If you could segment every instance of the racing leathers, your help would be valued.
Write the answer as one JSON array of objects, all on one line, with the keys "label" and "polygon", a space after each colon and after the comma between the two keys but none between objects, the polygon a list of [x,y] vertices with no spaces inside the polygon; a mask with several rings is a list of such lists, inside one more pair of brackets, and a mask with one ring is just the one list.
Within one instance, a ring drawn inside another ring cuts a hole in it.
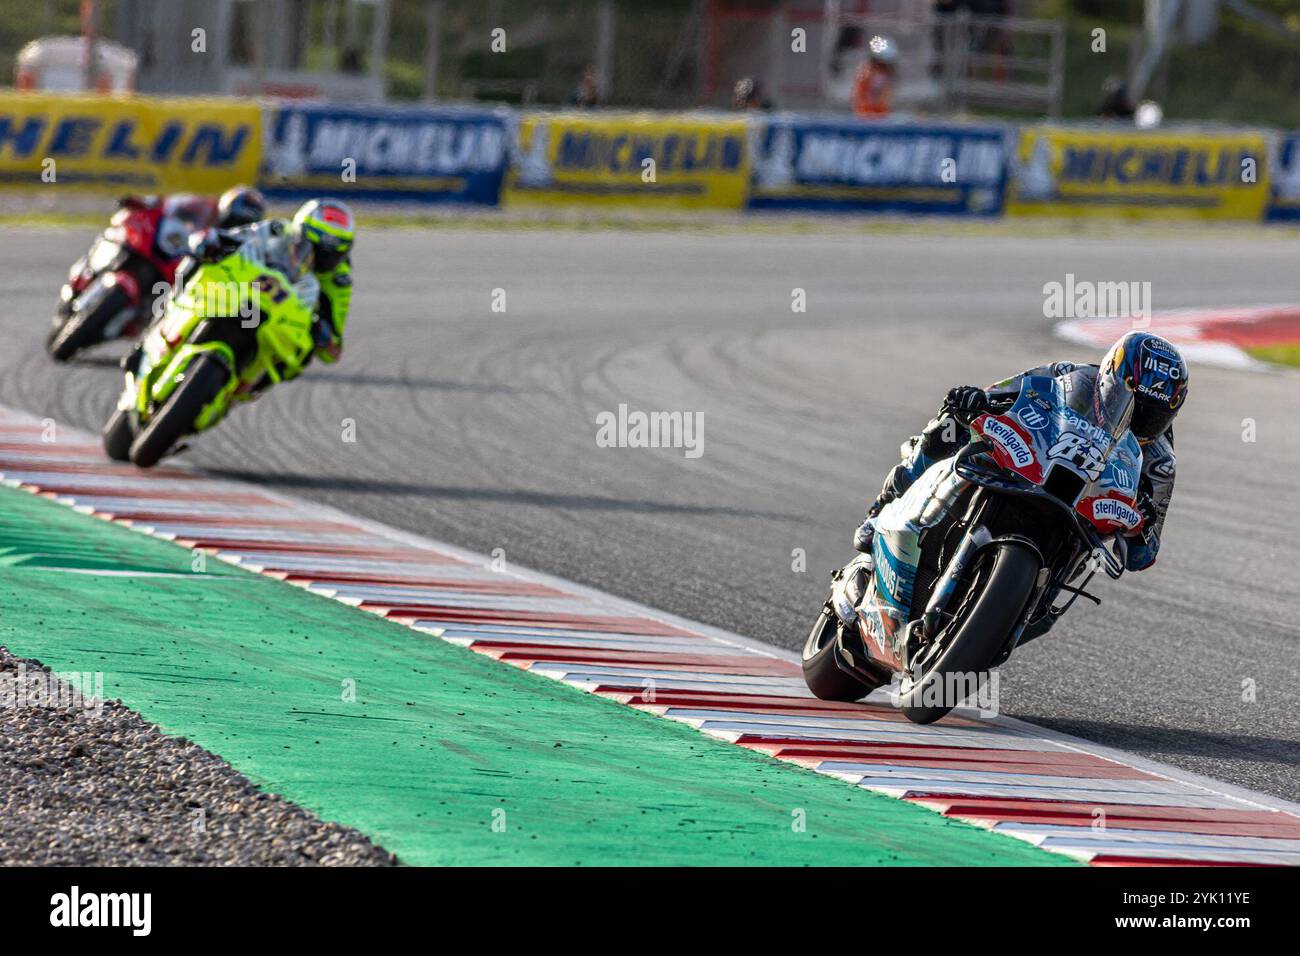
[{"label": "racing leathers", "polygon": [[[342,354],[344,330],[350,309],[352,290],[352,273],[349,256],[342,257],[332,269],[319,272],[304,267],[305,259],[297,258],[303,253],[289,241],[288,224],[285,220],[271,219],[234,230],[211,230],[195,238],[191,248],[194,259],[212,261],[237,252],[252,262],[266,265],[283,273],[290,279],[294,293],[305,303],[311,304],[314,317],[312,333],[314,348],[312,355],[326,363],[335,363]],[[187,263],[178,271],[177,288],[181,287],[193,267]]]},{"label": "racing leathers", "polygon": [[[1136,534],[1127,537],[1128,546],[1126,568],[1131,571],[1145,570],[1154,563],[1159,550],[1162,528],[1173,491],[1176,464],[1172,428],[1152,439],[1141,443],[1143,455],[1137,502],[1145,520]],[[874,529],[873,519],[886,504],[898,497],[934,463],[956,454],[967,443],[965,430],[950,412],[951,403],[946,403],[943,410],[903,446],[904,458],[890,471],[879,496],[868,511],[868,519],[855,537],[855,546],[869,545]],[[1090,406],[1099,367],[1062,361],[1034,368],[1000,382],[982,392],[990,406],[1012,401],[1019,392],[1022,379],[1027,376],[1054,376],[1061,385],[1070,408],[1090,418]],[[952,391],[959,403],[980,404],[980,389],[959,388]]]}]

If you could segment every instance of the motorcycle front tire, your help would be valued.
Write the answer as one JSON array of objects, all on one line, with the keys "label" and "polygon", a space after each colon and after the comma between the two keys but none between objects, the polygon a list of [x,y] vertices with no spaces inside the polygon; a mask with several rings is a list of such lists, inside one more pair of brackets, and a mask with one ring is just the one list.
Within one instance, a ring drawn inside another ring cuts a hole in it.
[{"label": "motorcycle front tire", "polygon": [[87,312],[74,308],[61,325],[51,332],[47,341],[48,352],[55,361],[66,362],[79,352],[105,340],[104,331],[108,324],[130,304],[129,298],[123,289],[114,285],[97,305]]},{"label": "motorcycle front tire", "polygon": [[[962,620],[956,623],[957,631],[948,637],[948,645],[921,678],[899,696],[899,704],[905,716],[914,723],[929,724],[946,715],[959,702],[949,699],[948,675],[976,678],[976,686],[982,685],[989,668],[1018,623],[1039,573],[1039,559],[1029,548],[1015,542],[1004,541],[993,544],[992,567],[982,584],[981,592],[969,598],[973,602]],[[931,703],[936,699],[942,701],[938,706]]]},{"label": "motorcycle front tire", "polygon": [[129,446],[129,460],[139,468],[152,467],[184,437],[194,431],[194,424],[201,410],[214,400],[228,382],[231,372],[223,361],[210,355],[201,355],[187,368],[183,380],[161,406],[150,417],[147,423]]}]

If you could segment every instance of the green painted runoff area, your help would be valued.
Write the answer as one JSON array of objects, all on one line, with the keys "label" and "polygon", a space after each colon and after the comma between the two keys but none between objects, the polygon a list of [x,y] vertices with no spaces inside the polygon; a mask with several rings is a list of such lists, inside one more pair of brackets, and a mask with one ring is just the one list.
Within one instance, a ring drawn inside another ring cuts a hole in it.
[{"label": "green painted runoff area", "polygon": [[280,582],[211,559],[196,573],[191,552],[5,486],[0,495],[0,643],[57,671],[102,672],[106,697],[117,698],[172,735],[182,735],[219,755],[258,784],[328,819],[357,828],[410,864],[685,865],[1070,865],[1064,857],[704,736],[683,725],[636,711]]}]

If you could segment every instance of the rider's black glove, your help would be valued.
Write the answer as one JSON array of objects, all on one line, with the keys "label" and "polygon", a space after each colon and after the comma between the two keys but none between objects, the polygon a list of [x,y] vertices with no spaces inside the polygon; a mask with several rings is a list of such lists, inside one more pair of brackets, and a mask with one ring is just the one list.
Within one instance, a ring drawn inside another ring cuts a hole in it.
[{"label": "rider's black glove", "polygon": [[1143,516],[1143,523],[1139,532],[1145,541],[1154,532],[1155,524],[1160,516],[1151,495],[1144,491],[1140,491],[1135,504],[1136,510]]},{"label": "rider's black glove", "polygon": [[238,248],[245,236],[238,230],[227,230],[212,227],[191,233],[187,239],[188,254],[203,262],[213,262],[221,260]]},{"label": "rider's black glove", "polygon": [[223,244],[219,233],[213,228],[191,233],[187,240],[188,254],[200,262],[211,262],[222,258],[221,253]]},{"label": "rider's black glove", "polygon": [[948,411],[972,418],[990,409],[990,399],[983,389],[973,386],[958,386],[951,389],[945,398],[943,408]]}]

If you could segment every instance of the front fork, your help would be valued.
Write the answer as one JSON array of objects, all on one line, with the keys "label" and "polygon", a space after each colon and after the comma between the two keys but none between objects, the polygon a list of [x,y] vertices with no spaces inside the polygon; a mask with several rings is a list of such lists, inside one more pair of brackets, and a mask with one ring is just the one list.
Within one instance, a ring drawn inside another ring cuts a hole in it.
[{"label": "front fork", "polygon": [[172,354],[160,356],[162,363],[156,364],[148,348],[143,348],[137,360],[125,369],[125,385],[118,407],[135,412],[140,423],[147,422],[152,413],[167,400],[184,379],[187,371],[194,361],[206,354],[215,355],[226,367],[229,373],[227,384],[210,403],[201,410],[194,423],[196,432],[206,430],[220,421],[229,407],[230,397],[239,385],[234,351],[225,343],[218,340],[196,343],[184,342]]},{"label": "front fork", "polygon": [[1035,585],[1015,629],[1009,638],[999,660],[1005,660],[1018,641],[1052,577],[1046,558],[1036,543],[1019,535],[994,535],[983,521],[986,499],[982,488],[973,497],[966,516],[967,529],[960,543],[932,590],[924,612],[909,623],[904,642],[906,667],[910,670],[919,653],[942,633],[943,628],[954,618],[949,606],[960,582],[973,566],[984,549],[999,541],[1013,541],[1032,550],[1038,556],[1039,570]]},{"label": "front fork", "polygon": [[977,525],[968,531],[933,589],[925,610],[922,615],[912,626],[921,640],[929,640],[938,634],[944,616],[951,618],[951,614],[946,610],[958,583],[970,567],[976,554],[993,540],[991,532],[984,525]]}]

